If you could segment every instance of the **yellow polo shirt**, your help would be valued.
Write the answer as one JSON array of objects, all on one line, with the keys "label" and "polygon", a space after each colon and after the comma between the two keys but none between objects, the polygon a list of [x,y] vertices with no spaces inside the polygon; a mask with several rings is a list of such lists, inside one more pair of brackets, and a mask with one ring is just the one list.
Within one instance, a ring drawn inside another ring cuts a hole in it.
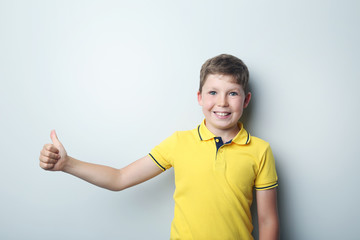
[{"label": "yellow polo shirt", "polygon": [[174,195],[175,206],[174,217],[171,228],[171,239],[180,239],[209,240],[213,239],[230,240],[240,239],[242,240],[253,239],[251,233],[253,229],[250,208],[253,198],[253,189],[262,190],[277,187],[277,177],[274,159],[269,144],[261,139],[251,136],[239,122],[240,131],[233,140],[226,143],[222,142],[221,138],[215,136],[207,129],[204,122],[193,130],[176,132],[153,149],[149,154],[157,165],[164,171],[170,167],[174,167],[176,189]]}]

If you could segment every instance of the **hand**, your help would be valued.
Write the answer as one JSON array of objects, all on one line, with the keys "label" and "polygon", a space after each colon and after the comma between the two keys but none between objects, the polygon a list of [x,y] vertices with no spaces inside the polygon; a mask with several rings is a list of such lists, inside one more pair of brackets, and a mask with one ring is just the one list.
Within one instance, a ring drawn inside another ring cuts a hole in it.
[{"label": "hand", "polygon": [[40,167],[44,169],[44,170],[57,171],[63,171],[67,162],[69,158],[64,147],[58,139],[55,130],[52,130],[50,136],[53,143],[54,144],[45,144],[42,150],[41,150],[39,159],[40,161]]}]

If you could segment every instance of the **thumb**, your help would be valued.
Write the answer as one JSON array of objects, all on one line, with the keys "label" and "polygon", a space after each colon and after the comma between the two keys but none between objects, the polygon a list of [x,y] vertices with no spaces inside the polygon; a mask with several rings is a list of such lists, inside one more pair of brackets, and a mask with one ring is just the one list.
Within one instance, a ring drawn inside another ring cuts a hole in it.
[{"label": "thumb", "polygon": [[54,144],[60,144],[61,146],[61,144],[56,134],[55,130],[52,130],[50,135],[51,139]]}]

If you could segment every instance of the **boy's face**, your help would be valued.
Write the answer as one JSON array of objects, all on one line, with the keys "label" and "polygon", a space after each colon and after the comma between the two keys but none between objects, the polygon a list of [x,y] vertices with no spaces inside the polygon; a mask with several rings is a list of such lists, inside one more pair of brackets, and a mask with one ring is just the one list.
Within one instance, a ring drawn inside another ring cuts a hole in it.
[{"label": "boy's face", "polygon": [[207,77],[201,93],[198,91],[198,101],[202,108],[206,121],[207,128],[214,134],[218,136],[225,134],[235,134],[239,131],[238,126],[238,122],[243,113],[243,109],[247,107],[251,98],[251,94],[250,92],[245,95],[243,88],[238,84],[237,84],[232,76],[220,74],[209,74]]}]

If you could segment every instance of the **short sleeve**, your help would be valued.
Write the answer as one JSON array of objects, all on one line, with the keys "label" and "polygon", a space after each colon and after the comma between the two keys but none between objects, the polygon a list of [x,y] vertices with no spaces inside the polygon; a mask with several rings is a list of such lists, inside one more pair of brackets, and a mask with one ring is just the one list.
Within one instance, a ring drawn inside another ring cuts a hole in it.
[{"label": "short sleeve", "polygon": [[158,166],[164,171],[172,167],[173,163],[173,159],[175,148],[177,144],[177,134],[175,131],[175,133],[153,148],[149,154],[149,155]]},{"label": "short sleeve", "polygon": [[268,145],[266,149],[261,158],[259,165],[259,169],[255,182],[255,189],[258,190],[265,190],[277,187],[278,185],[278,178],[275,165],[275,162],[272,151],[269,145]]}]

